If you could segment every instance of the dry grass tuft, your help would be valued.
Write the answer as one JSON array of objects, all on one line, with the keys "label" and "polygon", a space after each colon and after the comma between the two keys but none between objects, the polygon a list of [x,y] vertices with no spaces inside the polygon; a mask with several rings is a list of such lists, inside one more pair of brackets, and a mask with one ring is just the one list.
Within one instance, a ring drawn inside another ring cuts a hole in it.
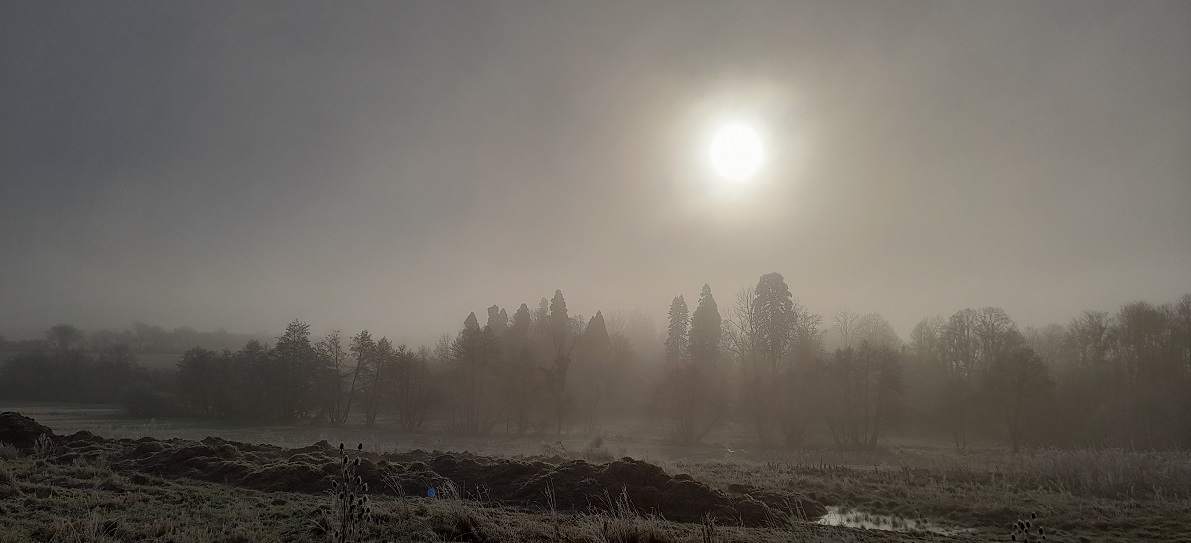
[{"label": "dry grass tuft", "polygon": [[52,439],[48,434],[40,434],[37,439],[31,451],[31,455],[35,458],[41,460],[48,459],[53,452],[54,446]]},{"label": "dry grass tuft", "polygon": [[608,514],[595,516],[595,520],[598,524],[597,534],[599,543],[669,543],[674,539],[666,530],[661,519],[650,516],[642,516],[631,502],[626,489],[622,490],[614,499],[606,493],[604,497]]},{"label": "dry grass tuft", "polygon": [[117,520],[103,517],[93,510],[88,516],[72,520],[58,519],[49,527],[50,540],[55,542],[68,543],[98,543],[115,542],[121,540],[119,530],[121,523]]},{"label": "dry grass tuft", "polygon": [[5,442],[0,442],[0,461],[11,462],[19,457],[19,450],[12,444]]}]

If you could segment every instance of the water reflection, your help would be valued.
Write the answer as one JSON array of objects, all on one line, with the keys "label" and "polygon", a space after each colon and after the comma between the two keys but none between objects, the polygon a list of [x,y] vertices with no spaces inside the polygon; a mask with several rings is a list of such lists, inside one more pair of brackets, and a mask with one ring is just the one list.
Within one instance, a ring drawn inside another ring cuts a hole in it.
[{"label": "water reflection", "polygon": [[902,532],[928,532],[943,535],[954,535],[971,531],[970,529],[947,526],[934,521],[923,519],[916,519],[893,515],[876,514],[835,506],[830,506],[827,513],[815,522],[823,525]]}]

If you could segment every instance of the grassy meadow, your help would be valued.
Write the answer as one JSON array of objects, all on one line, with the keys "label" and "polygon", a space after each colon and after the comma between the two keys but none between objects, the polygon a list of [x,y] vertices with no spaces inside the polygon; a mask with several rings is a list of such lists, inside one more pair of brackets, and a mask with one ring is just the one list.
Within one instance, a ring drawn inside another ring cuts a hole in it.
[{"label": "grassy meadow", "polygon": [[[470,438],[433,433],[403,433],[355,428],[232,426],[192,420],[140,420],[120,417],[109,405],[0,405],[0,411],[20,411],[64,436],[83,429],[110,440],[201,440],[207,436],[296,450],[320,441],[362,443],[366,451],[395,452],[422,450],[430,457],[448,451],[555,465],[577,459],[599,465],[625,456],[655,464],[671,475],[684,474],[728,496],[765,496],[789,503],[764,526],[745,526],[724,522],[671,522],[606,489],[601,510],[557,509],[546,495],[519,506],[486,499],[483,493],[460,492],[432,499],[391,489],[372,489],[372,517],[362,528],[366,541],[930,541],[1010,541],[1013,522],[1032,518],[1032,528],[1042,527],[1049,541],[1191,541],[1191,454],[1178,452],[1033,449],[1014,454],[999,448],[972,448],[962,451],[928,442],[902,441],[876,451],[848,451],[833,449],[763,450],[747,445],[745,428],[728,428],[701,447],[668,445],[664,431],[646,422],[627,423],[595,439],[585,436],[555,436]],[[89,455],[52,456],[50,452],[0,447],[0,541],[326,541],[330,493],[262,490],[177,475],[165,476],[130,469],[116,460],[131,453],[95,446]],[[822,505],[828,512],[800,510],[801,503]]]}]

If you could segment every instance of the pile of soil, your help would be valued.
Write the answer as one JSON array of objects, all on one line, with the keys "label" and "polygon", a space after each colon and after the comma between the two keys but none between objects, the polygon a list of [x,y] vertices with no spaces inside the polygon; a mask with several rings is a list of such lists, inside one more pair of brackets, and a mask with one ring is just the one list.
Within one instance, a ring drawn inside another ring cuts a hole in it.
[{"label": "pile of soil", "polygon": [[53,438],[54,434],[51,429],[38,423],[32,419],[15,412],[0,412],[0,443],[8,443],[22,450],[33,448],[38,438],[44,434]]},{"label": "pile of soil", "polygon": [[[361,457],[357,472],[375,493],[427,496],[427,489],[436,488],[441,495],[449,480],[463,497],[497,505],[543,509],[548,506],[547,493],[552,492],[559,511],[612,511],[624,497],[641,513],[656,514],[677,522],[698,522],[708,513],[722,523],[761,526],[789,518],[794,510],[801,516],[820,515],[827,511],[820,504],[790,496],[756,492],[724,494],[684,474],[672,476],[656,465],[628,458],[598,465],[581,460],[554,463],[538,460],[516,460],[458,453],[414,451],[385,454],[348,450],[348,458]],[[209,437],[199,441],[142,439],[107,440],[84,431],[60,439],[49,461],[64,462],[107,455],[114,470],[147,474],[168,478],[184,478],[230,484],[259,490],[318,493],[329,490],[342,462],[341,451],[325,441],[297,449],[244,443]]]}]

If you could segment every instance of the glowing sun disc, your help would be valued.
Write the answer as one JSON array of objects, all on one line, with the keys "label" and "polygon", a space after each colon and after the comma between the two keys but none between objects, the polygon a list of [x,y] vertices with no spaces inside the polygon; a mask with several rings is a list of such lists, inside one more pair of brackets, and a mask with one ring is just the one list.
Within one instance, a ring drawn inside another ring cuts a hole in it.
[{"label": "glowing sun disc", "polygon": [[751,128],[742,124],[734,124],[723,127],[717,132],[712,140],[710,150],[710,157],[715,170],[721,177],[733,181],[742,181],[754,175],[761,165],[763,150],[760,136]]}]

